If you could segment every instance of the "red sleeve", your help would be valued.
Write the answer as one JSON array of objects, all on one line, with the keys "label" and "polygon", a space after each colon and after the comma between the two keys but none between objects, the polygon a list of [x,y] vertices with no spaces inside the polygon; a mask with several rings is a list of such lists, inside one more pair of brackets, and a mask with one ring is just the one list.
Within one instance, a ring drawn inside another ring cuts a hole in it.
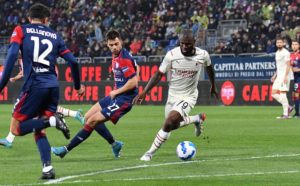
[{"label": "red sleeve", "polygon": [[123,59],[122,62],[122,71],[124,74],[125,78],[131,77],[136,74],[135,67],[134,69],[133,62],[129,59]]},{"label": "red sleeve", "polygon": [[23,32],[21,26],[16,26],[12,34],[10,41],[10,43],[16,42],[17,43],[20,45],[22,44],[23,34]]}]

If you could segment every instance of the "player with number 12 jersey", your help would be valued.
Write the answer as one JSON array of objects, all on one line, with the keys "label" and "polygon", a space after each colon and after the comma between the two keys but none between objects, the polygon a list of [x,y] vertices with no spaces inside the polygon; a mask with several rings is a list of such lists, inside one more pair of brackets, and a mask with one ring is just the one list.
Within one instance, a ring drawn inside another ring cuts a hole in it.
[{"label": "player with number 12 jersey", "polygon": [[25,82],[23,87],[23,91],[29,90],[27,89],[32,86],[36,86],[41,88],[58,87],[57,75],[55,70],[56,58],[70,52],[65,45],[61,37],[48,27],[42,24],[28,24],[26,25],[16,27],[11,38],[11,43],[16,42],[20,44],[20,48],[22,55],[23,62],[24,78]]}]

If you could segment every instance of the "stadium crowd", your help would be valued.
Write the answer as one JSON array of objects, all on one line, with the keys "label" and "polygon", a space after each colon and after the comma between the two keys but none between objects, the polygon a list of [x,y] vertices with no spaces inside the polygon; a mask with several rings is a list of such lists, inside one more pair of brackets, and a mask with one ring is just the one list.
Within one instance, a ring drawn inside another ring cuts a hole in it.
[{"label": "stadium crowd", "polygon": [[199,45],[204,47],[205,34],[199,35],[209,29],[217,29],[218,24],[221,20],[246,19],[248,24],[247,28],[241,28],[236,32],[231,34],[231,38],[219,40],[216,47],[208,52],[215,53],[272,52],[276,51],[274,43],[276,35],[280,34],[284,36],[288,42],[292,39],[300,38],[300,0],[279,0],[275,1],[267,0],[187,0],[183,1],[175,0],[68,0],[64,1],[54,0],[18,0],[14,1],[0,0],[1,5],[0,26],[0,35],[9,37],[15,25],[28,22],[24,13],[34,2],[40,2],[50,7],[52,14],[50,26],[51,27],[61,33],[69,48],[74,52],[75,56],[81,57],[88,56],[94,57],[111,55],[105,44],[104,37],[105,33],[111,28],[115,28],[120,31],[124,40],[124,46],[134,55],[163,55],[168,50],[177,45],[178,41],[177,35],[182,28],[191,28],[196,37],[200,37]]}]

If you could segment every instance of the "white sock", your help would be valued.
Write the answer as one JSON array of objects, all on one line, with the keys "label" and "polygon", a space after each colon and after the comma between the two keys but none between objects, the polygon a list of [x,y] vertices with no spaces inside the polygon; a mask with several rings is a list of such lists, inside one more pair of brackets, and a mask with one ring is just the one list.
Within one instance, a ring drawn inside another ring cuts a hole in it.
[{"label": "white sock", "polygon": [[51,127],[55,127],[56,125],[56,118],[53,116],[52,115],[49,119],[49,122]]},{"label": "white sock", "polygon": [[283,115],[288,116],[289,115],[288,112],[289,105],[286,93],[281,93],[280,96],[281,101],[283,109]]},{"label": "white sock", "polygon": [[194,115],[196,116],[191,116],[183,117],[184,120],[181,122],[180,123],[180,127],[183,127],[195,122],[199,122],[200,120],[200,119],[199,115]]},{"label": "white sock", "polygon": [[49,172],[52,168],[53,170],[53,166],[50,165],[50,166],[43,167],[42,172]]},{"label": "white sock", "polygon": [[160,130],[157,134],[153,142],[151,147],[148,151],[149,153],[154,154],[161,146],[165,141],[169,138],[170,134],[169,132],[164,132],[161,128]]},{"label": "white sock", "polygon": [[7,141],[11,143],[14,141],[15,135],[11,132],[9,132],[6,138]]},{"label": "white sock", "polygon": [[59,106],[57,108],[57,112],[59,112],[63,114],[63,115],[69,117],[67,116],[75,117],[77,113],[77,111],[75,111]]},{"label": "white sock", "polygon": [[281,99],[280,94],[275,93],[277,94],[272,94],[272,97],[277,101],[282,104],[282,100]]}]

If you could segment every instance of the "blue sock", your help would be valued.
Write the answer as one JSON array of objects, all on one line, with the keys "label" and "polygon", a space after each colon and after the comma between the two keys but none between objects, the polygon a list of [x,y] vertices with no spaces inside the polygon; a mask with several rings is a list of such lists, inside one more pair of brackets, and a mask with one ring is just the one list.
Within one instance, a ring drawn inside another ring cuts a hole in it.
[{"label": "blue sock", "polygon": [[298,99],[296,100],[295,101],[295,114],[298,115],[299,115],[299,108],[300,100]]},{"label": "blue sock", "polygon": [[110,144],[114,143],[115,141],[112,135],[105,125],[104,122],[103,124],[99,124],[93,129],[97,131],[96,132],[100,135]]},{"label": "blue sock", "polygon": [[90,126],[86,125],[84,125],[84,128],[79,131],[76,135],[77,136],[74,136],[70,143],[66,146],[67,150],[70,151],[77,146],[82,142],[88,138],[92,132],[93,130]]},{"label": "blue sock", "polygon": [[41,131],[43,129],[50,127],[49,120],[47,119],[29,119],[31,120],[27,120],[21,123],[20,123],[19,127],[20,135],[25,135],[29,133],[32,133],[34,131]]},{"label": "blue sock", "polygon": [[43,166],[47,166],[51,165],[51,148],[46,136],[46,134],[42,132],[36,132],[34,136],[35,136],[35,140],[39,150],[40,154],[40,156]]}]

